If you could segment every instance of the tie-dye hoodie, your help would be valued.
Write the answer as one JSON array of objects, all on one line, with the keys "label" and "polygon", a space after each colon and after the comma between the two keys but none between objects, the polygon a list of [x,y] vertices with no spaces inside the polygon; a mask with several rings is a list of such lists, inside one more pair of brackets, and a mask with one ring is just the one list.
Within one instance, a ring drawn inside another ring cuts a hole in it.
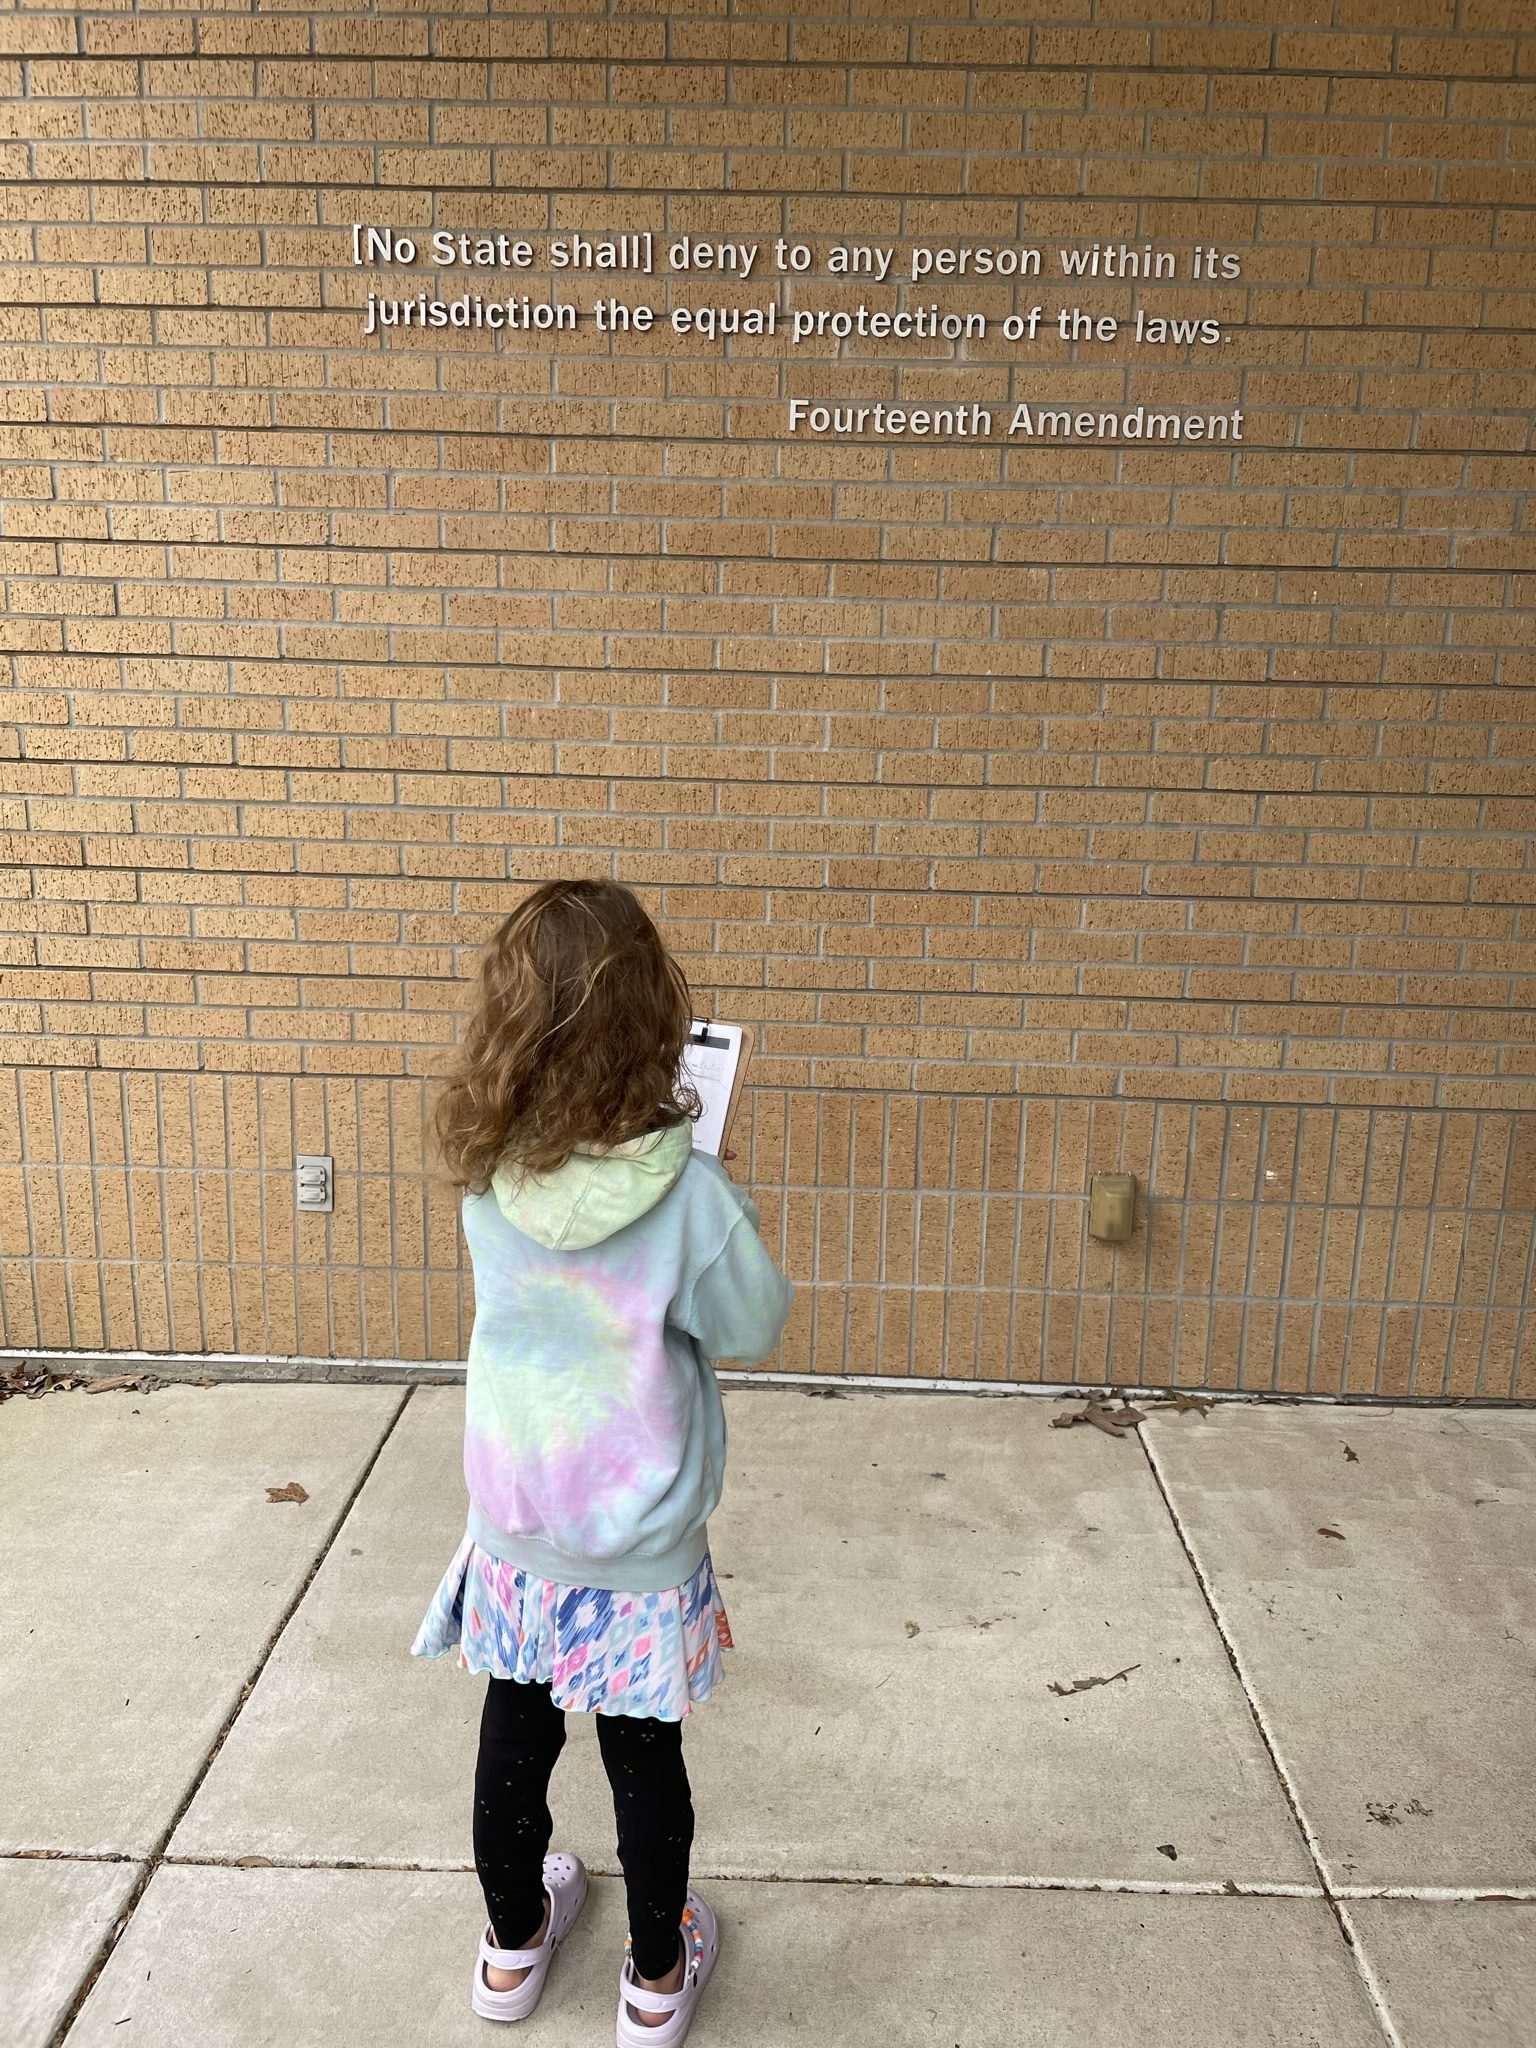
[{"label": "tie-dye hoodie", "polygon": [[707,1519],[721,1496],[726,1444],[725,1419],[710,1357],[758,1361],[775,1349],[788,1311],[791,1290],[758,1238],[758,1211],[713,1158],[693,1150],[685,1123],[602,1152],[577,1152],[554,1174],[521,1180],[502,1171],[485,1194],[467,1196],[462,1214],[473,1267],[477,1308],[468,1355],[465,1472],[471,1499],[469,1532],[485,1549],[537,1576],[565,1584],[634,1592],[658,1591],[687,1582],[705,1556]]}]

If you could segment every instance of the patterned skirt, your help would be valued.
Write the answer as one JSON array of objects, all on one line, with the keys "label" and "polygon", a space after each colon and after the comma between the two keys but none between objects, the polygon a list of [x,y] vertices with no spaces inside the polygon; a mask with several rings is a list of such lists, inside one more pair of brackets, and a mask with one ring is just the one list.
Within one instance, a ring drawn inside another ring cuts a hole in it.
[{"label": "patterned skirt", "polygon": [[708,1698],[723,1676],[721,1651],[734,1645],[708,1553],[687,1584],[661,1592],[639,1594],[561,1585],[529,1574],[486,1551],[466,1535],[438,1588],[412,1646],[412,1655],[439,1657],[455,1651],[462,1668],[504,1679],[549,1683],[555,1705],[568,1710],[679,1720]]}]

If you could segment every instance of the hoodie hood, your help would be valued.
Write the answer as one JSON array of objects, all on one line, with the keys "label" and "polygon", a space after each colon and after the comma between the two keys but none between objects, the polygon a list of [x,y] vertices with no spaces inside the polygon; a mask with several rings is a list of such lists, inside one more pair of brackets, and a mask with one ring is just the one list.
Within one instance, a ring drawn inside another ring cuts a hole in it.
[{"label": "hoodie hood", "polygon": [[604,1241],[651,1210],[679,1179],[692,1153],[692,1125],[682,1122],[604,1150],[578,1148],[561,1166],[545,1176],[521,1176],[506,1167],[497,1168],[491,1185],[503,1217],[524,1235],[553,1250],[582,1250]]}]

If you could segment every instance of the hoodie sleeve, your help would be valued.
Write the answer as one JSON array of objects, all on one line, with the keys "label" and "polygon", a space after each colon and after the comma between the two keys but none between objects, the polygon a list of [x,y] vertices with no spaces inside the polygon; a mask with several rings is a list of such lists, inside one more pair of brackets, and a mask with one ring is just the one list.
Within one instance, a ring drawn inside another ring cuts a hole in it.
[{"label": "hoodie sleeve", "polygon": [[695,1338],[709,1358],[725,1357],[751,1363],[767,1358],[777,1345],[790,1307],[792,1291],[758,1236],[756,1207],[743,1197],[743,1205],[717,1255],[697,1274],[674,1310],[674,1321]]}]

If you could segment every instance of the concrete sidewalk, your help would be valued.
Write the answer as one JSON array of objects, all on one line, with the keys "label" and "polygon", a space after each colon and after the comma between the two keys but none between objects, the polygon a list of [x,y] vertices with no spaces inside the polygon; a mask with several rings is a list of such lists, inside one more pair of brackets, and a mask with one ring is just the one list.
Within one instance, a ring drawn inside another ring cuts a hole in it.
[{"label": "concrete sidewalk", "polygon": [[[733,1388],[727,1394],[733,1462],[712,1542],[737,1641],[722,1694],[687,1729],[699,1825],[694,1870],[722,1914],[722,1962],[692,2035],[699,2048],[1096,2048],[1315,2047],[1522,2048],[1536,2038],[1536,1413],[1237,1406],[1155,1414],[1127,1437],[1054,1427],[1050,1400]],[[405,1652],[462,1527],[458,1388],[223,1386],[18,1399],[0,1406],[0,1727],[0,2043],[6,2048],[436,2048],[493,2039],[466,2002],[480,1908],[468,1850],[469,1786],[481,1682]],[[555,1785],[558,1839],[598,1873],[589,1910],[558,1962],[528,2040],[557,2048],[610,2041],[624,1921],[607,1796],[589,1724],[576,1717]]]}]

